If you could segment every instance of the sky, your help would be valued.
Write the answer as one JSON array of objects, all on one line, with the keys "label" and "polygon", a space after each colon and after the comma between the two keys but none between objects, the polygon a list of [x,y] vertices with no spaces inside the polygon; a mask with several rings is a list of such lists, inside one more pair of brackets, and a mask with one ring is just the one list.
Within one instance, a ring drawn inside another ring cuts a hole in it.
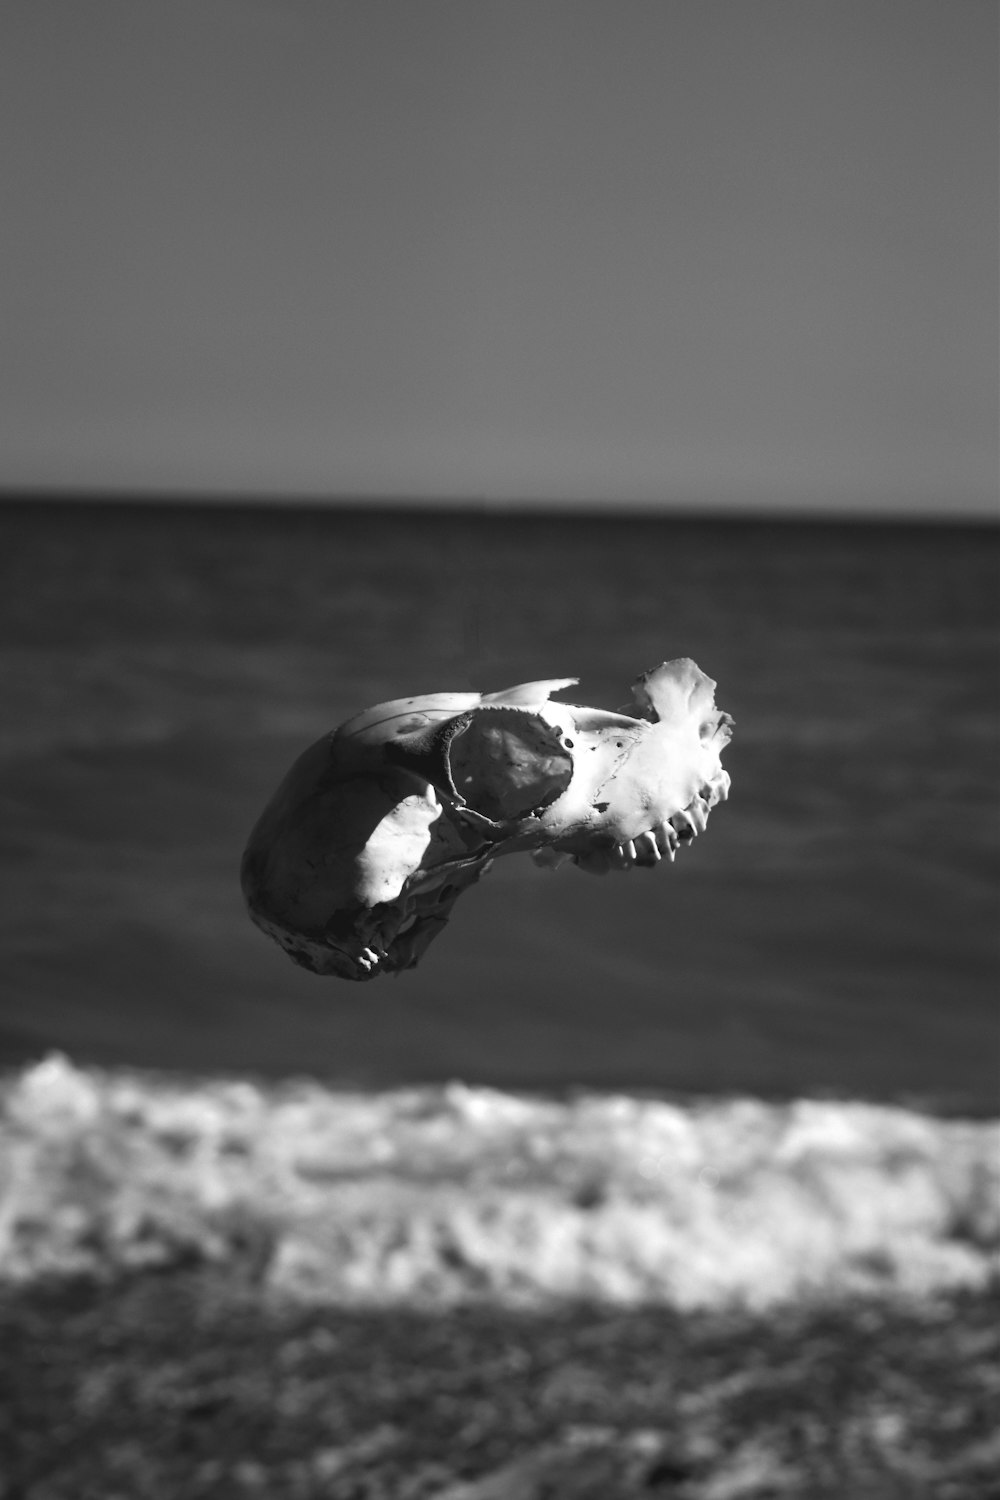
[{"label": "sky", "polygon": [[0,489],[322,497],[343,496],[946,515],[997,514],[998,9],[993,0],[169,0],[9,0],[0,10]]}]

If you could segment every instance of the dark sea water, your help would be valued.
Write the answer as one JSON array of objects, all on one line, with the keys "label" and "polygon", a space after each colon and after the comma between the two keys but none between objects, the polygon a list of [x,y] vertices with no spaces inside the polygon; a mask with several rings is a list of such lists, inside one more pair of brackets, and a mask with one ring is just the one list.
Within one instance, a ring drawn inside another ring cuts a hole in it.
[{"label": "dark sea water", "polygon": [[[304,1072],[358,1085],[450,1078],[528,1088],[601,1087],[897,1098],[977,1112],[997,1108],[998,883],[998,532],[982,527],[562,518],[408,512],[34,504],[0,508],[4,901],[0,913],[0,1064],[14,1064],[56,1047],[78,1060],[206,1071]],[[244,917],[236,873],[245,836],[275,784],[299,750],[363,706],[402,694],[579,674],[574,701],[618,707],[640,670],[686,654],[718,681],[718,702],[735,717],[731,800],[672,868],[594,879],[572,869],[547,874],[520,857],[503,860],[462,902],[417,972],[363,986],[296,970]]]}]

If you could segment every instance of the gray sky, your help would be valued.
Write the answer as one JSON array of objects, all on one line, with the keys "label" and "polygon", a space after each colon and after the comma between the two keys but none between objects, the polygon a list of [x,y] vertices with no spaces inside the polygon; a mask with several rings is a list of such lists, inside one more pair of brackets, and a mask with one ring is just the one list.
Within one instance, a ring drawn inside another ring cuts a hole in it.
[{"label": "gray sky", "polygon": [[85,0],[8,0],[0,12],[2,335],[0,339],[0,485],[311,494],[349,493],[980,513],[997,507],[997,8],[993,0]]}]

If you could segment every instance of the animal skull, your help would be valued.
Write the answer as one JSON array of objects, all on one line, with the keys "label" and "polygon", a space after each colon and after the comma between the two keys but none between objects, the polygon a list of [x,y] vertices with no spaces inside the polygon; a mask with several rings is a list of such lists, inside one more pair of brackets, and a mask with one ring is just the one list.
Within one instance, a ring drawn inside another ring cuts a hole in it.
[{"label": "animal skull", "polygon": [[365,710],[309,748],[291,768],[251,833],[242,866],[242,884],[252,920],[283,947],[295,962],[319,974],[362,980],[415,966],[433,937],[442,930],[459,895],[482,876],[498,855],[530,850],[537,863],[552,866],[568,860],[592,874],[657,864],[704,829],[710,808],[727,797],[730,780],[719,761],[733,721],[714,706],[715,684],[689,659],[678,659],[644,674],[633,684],[633,715],[549,701],[578,678],[533,682],[492,693],[440,693],[396,700]]}]

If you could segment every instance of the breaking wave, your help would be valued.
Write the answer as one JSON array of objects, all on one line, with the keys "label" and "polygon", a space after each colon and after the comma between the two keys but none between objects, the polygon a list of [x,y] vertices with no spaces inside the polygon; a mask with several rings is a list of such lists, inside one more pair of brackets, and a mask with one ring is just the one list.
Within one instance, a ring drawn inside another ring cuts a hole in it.
[{"label": "breaking wave", "polygon": [[1000,1123],[944,1119],[896,1106],[804,1099],[781,1105],[745,1098],[669,1102],[624,1094],[588,1094],[561,1101],[458,1084],[347,1092],[305,1080],[269,1086],[247,1080],[183,1079],[83,1068],[55,1055],[0,1082],[0,1277],[10,1285],[53,1275],[99,1276],[205,1260],[247,1268],[272,1293],[325,1303],[440,1306],[475,1300],[530,1307],[583,1298],[623,1306],[650,1302],[685,1309],[734,1305],[761,1308],[805,1297],[867,1292],[914,1294],[986,1284],[1000,1265]]}]

